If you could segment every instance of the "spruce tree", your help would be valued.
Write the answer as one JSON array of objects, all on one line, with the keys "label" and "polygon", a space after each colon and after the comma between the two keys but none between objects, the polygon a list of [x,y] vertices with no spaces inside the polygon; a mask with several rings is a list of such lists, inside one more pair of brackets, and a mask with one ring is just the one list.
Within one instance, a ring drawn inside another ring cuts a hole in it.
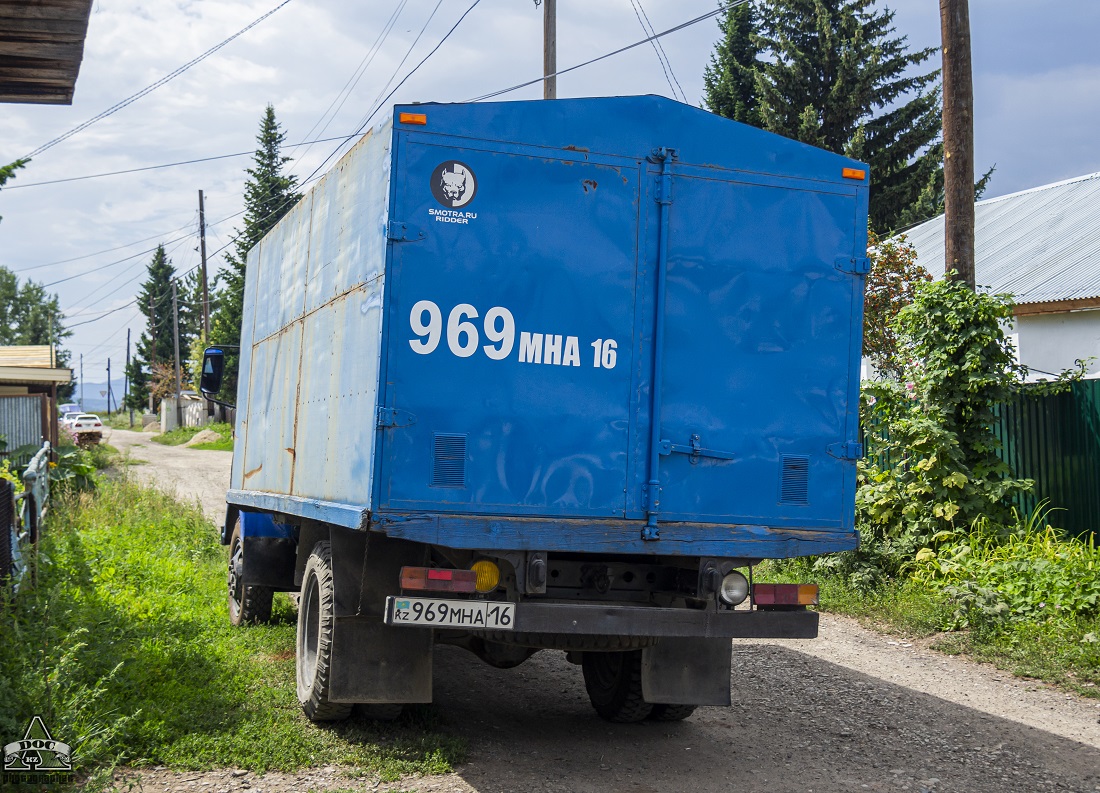
[{"label": "spruce tree", "polygon": [[755,82],[755,74],[758,67],[759,47],[755,37],[758,23],[755,8],[750,2],[724,10],[717,20],[722,36],[717,43],[704,73],[705,107],[712,112],[727,118],[760,127],[760,121]]},{"label": "spruce tree", "polygon": [[291,159],[280,154],[285,135],[276,119],[274,108],[269,103],[265,110],[257,137],[258,146],[253,157],[253,167],[246,169],[244,229],[238,230],[233,252],[226,256],[227,267],[217,276],[221,287],[217,290],[216,309],[212,309],[210,343],[230,346],[226,351],[222,397],[230,402],[235,401],[239,355],[231,345],[239,345],[243,310],[243,299],[247,254],[302,196],[296,192],[297,178],[284,172],[284,167]]},{"label": "spruce tree", "polygon": [[771,131],[862,160],[870,164],[872,175],[870,209],[872,227],[889,232],[942,168],[940,90],[936,82],[940,72],[913,73],[937,51],[933,48],[909,51],[906,36],[894,36],[894,11],[874,9],[875,0],[764,0],[756,43],[768,55],[755,70],[761,124]]},{"label": "spruce tree", "polygon": [[[153,364],[165,364],[174,365],[174,322],[172,298],[172,281],[176,278],[175,270],[162,245],[156,249],[147,269],[147,277],[137,298],[137,305],[146,318],[146,331],[139,337],[127,373],[131,387],[124,406],[136,410],[148,409],[149,377]],[[181,329],[180,348],[182,357],[188,348]]]}]

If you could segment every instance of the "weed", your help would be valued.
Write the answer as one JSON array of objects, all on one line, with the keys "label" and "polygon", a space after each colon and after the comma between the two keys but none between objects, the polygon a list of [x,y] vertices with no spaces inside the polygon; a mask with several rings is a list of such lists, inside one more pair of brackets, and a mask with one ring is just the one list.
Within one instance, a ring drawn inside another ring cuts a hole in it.
[{"label": "weed", "polygon": [[102,771],[118,764],[159,764],[182,769],[237,767],[259,772],[337,763],[361,766],[391,781],[408,774],[445,773],[464,758],[465,743],[442,729],[417,723],[415,713],[389,725],[354,719],[340,725],[314,726],[302,715],[294,694],[294,614],[288,597],[277,600],[274,624],[244,629],[231,628],[225,612],[225,554],[214,529],[197,509],[124,479],[101,481],[97,492],[65,492],[55,505],[39,551],[37,585],[0,604],[0,737],[18,734],[33,715],[41,715],[55,736],[72,744],[78,772],[108,779]]},{"label": "weed", "polygon": [[181,445],[186,443],[203,430],[211,430],[221,435],[221,441],[205,444],[200,444],[192,448],[202,449],[213,448],[220,450],[232,450],[232,425],[225,423],[215,423],[201,427],[181,427],[153,437],[152,441],[165,445]]}]

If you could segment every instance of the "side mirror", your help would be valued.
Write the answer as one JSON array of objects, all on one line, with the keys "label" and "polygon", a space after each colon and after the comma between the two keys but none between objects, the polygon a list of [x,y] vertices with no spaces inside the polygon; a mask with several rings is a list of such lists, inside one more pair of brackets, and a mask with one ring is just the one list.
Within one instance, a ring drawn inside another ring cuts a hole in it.
[{"label": "side mirror", "polygon": [[224,366],[224,352],[219,348],[207,348],[204,352],[202,371],[200,381],[200,390],[204,396],[213,401],[217,401],[216,397],[221,388]]}]

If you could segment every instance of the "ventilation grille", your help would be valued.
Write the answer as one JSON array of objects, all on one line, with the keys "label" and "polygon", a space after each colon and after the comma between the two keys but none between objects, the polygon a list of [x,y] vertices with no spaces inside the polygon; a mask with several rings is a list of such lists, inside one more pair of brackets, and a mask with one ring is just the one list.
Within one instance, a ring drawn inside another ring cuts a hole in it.
[{"label": "ventilation grille", "polygon": [[781,460],[782,465],[780,491],[780,502],[795,504],[808,504],[808,484],[809,458],[805,456],[783,456]]},{"label": "ventilation grille", "polygon": [[433,465],[430,485],[434,487],[457,488],[464,488],[466,483],[466,462],[467,436],[463,434],[455,434],[435,433],[433,443]]}]

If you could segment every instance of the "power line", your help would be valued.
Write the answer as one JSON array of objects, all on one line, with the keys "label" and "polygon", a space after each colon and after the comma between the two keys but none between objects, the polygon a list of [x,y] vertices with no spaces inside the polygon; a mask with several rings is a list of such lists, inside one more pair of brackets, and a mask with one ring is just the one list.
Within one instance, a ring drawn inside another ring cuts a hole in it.
[{"label": "power line", "polygon": [[30,159],[67,139],[142,98],[185,72],[268,18],[290,2],[292,0],[283,0],[279,4],[231,36],[162,78],[84,122],[33,150],[21,159]]},{"label": "power line", "polygon": [[[477,6],[480,0],[475,0],[435,46],[381,101],[376,103],[373,108],[361,122],[357,130],[346,138],[344,142],[338,145],[333,151],[311,174],[307,182],[315,176],[340,150],[347,141],[357,137],[370,122],[381,107],[385,105],[410,77],[418,71],[452,35],[469,13]],[[403,58],[401,62],[403,64],[406,58]],[[426,28],[427,22],[421,32]],[[392,81],[392,76],[387,85]],[[408,53],[411,53],[411,46]]]},{"label": "power line", "polygon": [[[87,301],[123,276],[130,274],[135,266],[143,266],[145,262],[137,261],[86,295],[82,296],[84,300]],[[176,242],[175,246],[165,251],[167,257],[175,253],[183,243],[195,236],[197,232],[193,232],[185,237],[180,238]],[[88,307],[87,302],[86,304],[77,308],[72,311],[78,312]],[[67,316],[73,315],[67,312]]]},{"label": "power line", "polygon": [[[352,134],[344,138],[341,142],[301,183],[303,187],[318,178],[319,173],[342,148],[346,142],[358,136],[378,111],[411,76],[428,61],[431,57],[454,32],[465,18],[478,4],[481,0],[475,0],[433,48],[374,108],[361,123],[358,129]],[[237,234],[210,255],[210,259],[222,252],[243,236],[243,232]],[[285,201],[280,205],[258,222],[263,222],[284,211],[290,201]],[[395,71],[394,77],[419,39],[419,34]],[[431,15],[421,30],[421,35],[425,31],[432,17]],[[433,12],[438,9],[443,0],[439,0]],[[393,81],[392,75],[386,85]]]},{"label": "power line", "polygon": [[544,82],[549,77],[562,75],[598,62],[622,53],[652,41],[687,28],[718,15],[727,10],[747,3],[751,0],[733,0],[735,1],[721,6],[714,10],[669,29],[618,49],[556,72],[552,75],[546,75],[474,98],[466,101],[475,102],[482,101],[515,91],[528,86]]},{"label": "power line", "polygon": [[[370,107],[376,107],[379,97],[383,95],[397,75],[427,29],[442,4],[442,0],[437,0],[436,5],[415,38],[387,81],[379,92],[374,101]],[[359,131],[365,126],[371,113],[366,117],[360,120]],[[413,72],[415,72],[418,67],[414,67]]]},{"label": "power line", "polygon": [[[174,162],[79,176],[6,186],[5,191],[14,189],[38,187],[128,174],[208,162],[250,155],[254,154],[255,150],[250,151],[219,155]],[[335,141],[346,139],[341,136],[291,144],[294,149],[302,145]]]},{"label": "power line", "polygon": [[120,246],[66,259],[31,266],[11,271],[17,274],[73,262],[121,250],[134,245],[181,231],[190,227],[194,223],[193,219],[183,226],[168,232],[149,236]]},{"label": "power line", "polygon": [[[674,98],[678,87],[682,99],[686,104],[687,98],[672,68],[671,62],[659,39],[654,39],[651,43],[660,63]],[[643,32],[650,36],[656,33],[655,29],[641,4],[641,0],[630,0],[639,22],[643,28]],[[675,88],[672,84],[675,79]]]},{"label": "power line", "polygon": [[[307,141],[321,122],[325,122],[318,134],[323,134],[339,112],[380,50],[407,4],[408,0],[400,0],[378,36],[351,76],[326,110],[305,136]],[[332,139],[310,141],[302,157],[308,154],[314,143],[325,142]],[[290,154],[293,155],[299,144],[292,147]],[[324,121],[327,115],[329,120]]]}]

